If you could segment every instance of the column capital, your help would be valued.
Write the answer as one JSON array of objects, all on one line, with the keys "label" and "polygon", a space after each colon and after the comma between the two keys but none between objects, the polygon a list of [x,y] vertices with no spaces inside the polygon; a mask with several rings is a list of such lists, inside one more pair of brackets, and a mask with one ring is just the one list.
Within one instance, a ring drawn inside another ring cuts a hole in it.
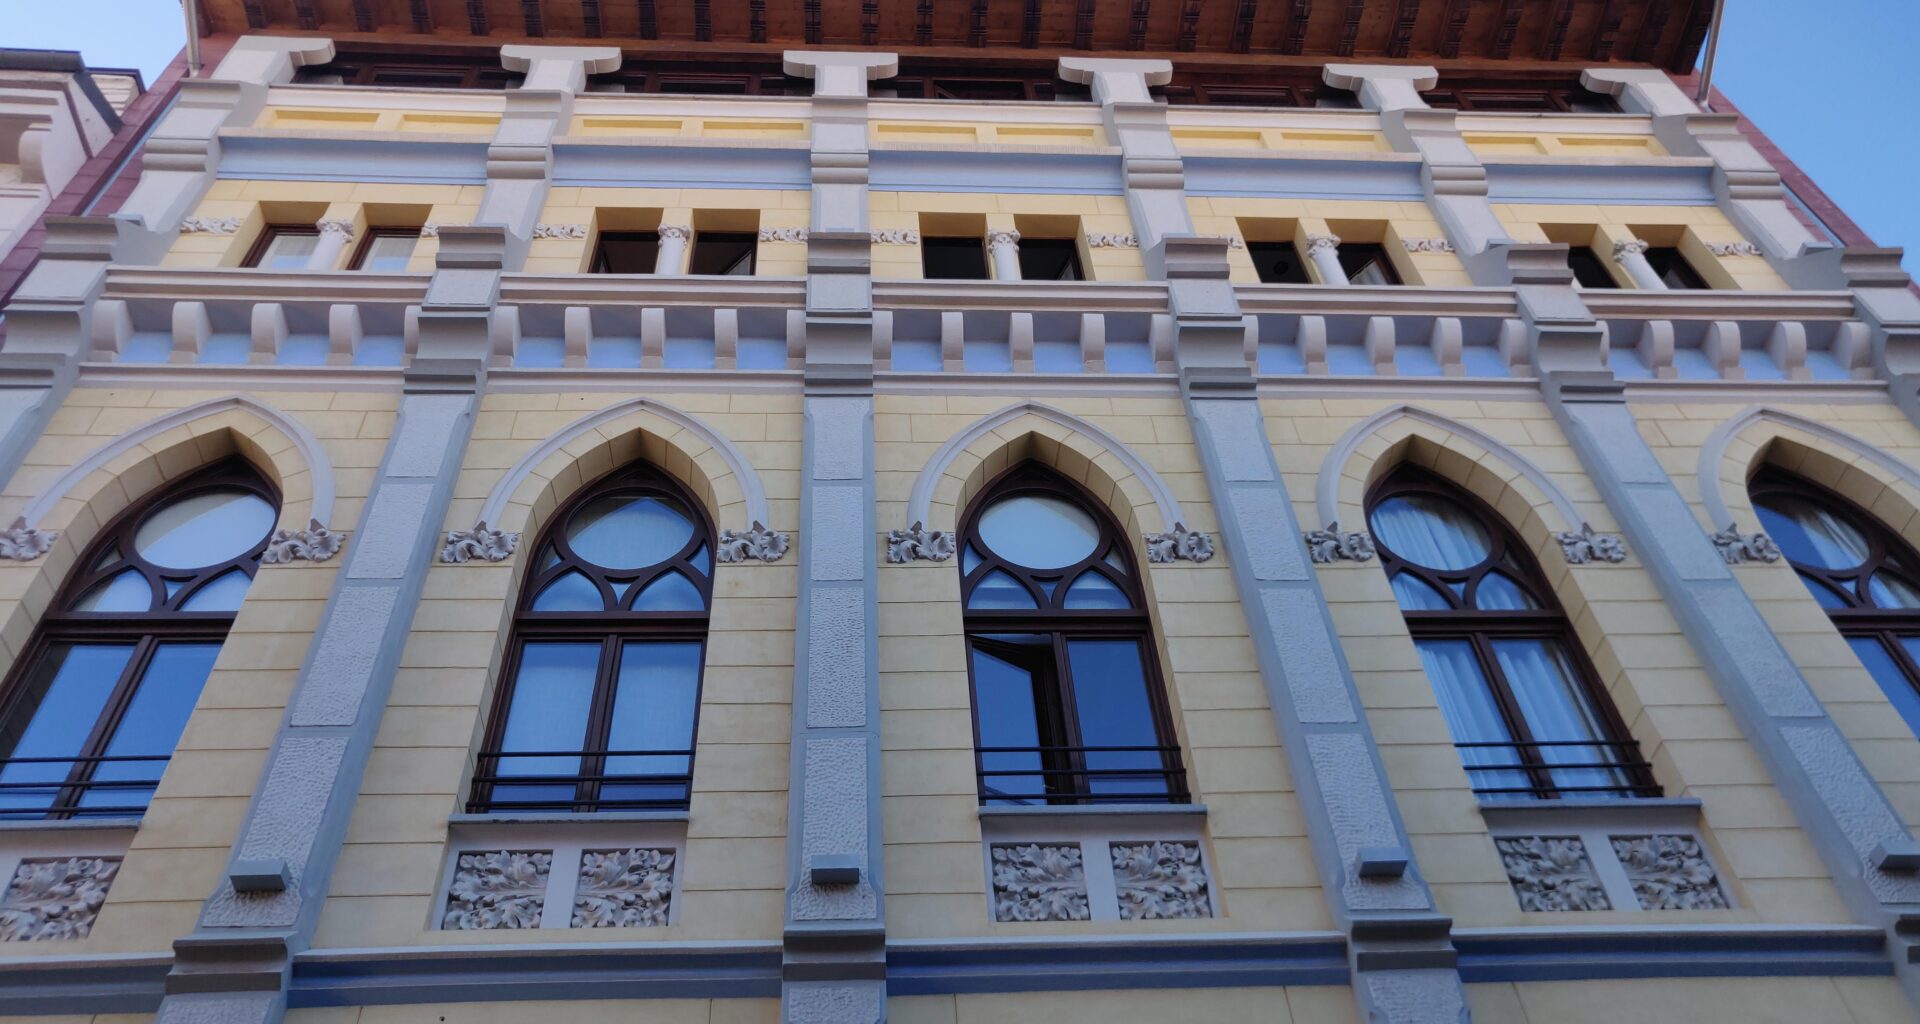
[{"label": "column capital", "polygon": [[1657,69],[1604,67],[1587,69],[1581,73],[1581,84],[1587,89],[1614,97],[1624,110],[1659,117],[1700,114],[1700,109],[1665,72]]},{"label": "column capital", "polygon": [[787,75],[815,80],[815,97],[865,97],[867,92],[866,82],[895,76],[898,72],[898,55],[889,52],[823,51],[789,50],[782,53],[783,69]]},{"label": "column capital", "polygon": [[1117,103],[1152,103],[1149,86],[1166,85],[1172,78],[1172,63],[1166,60],[1154,60],[1063,57],[1058,60],[1057,77],[1072,83],[1090,85],[1095,101],[1105,106]]},{"label": "column capital", "polygon": [[1622,261],[1628,256],[1633,255],[1644,256],[1649,250],[1650,246],[1648,242],[1638,239],[1622,239],[1615,242],[1613,246],[1613,258],[1617,261]]},{"label": "column capital", "polygon": [[1429,106],[1419,95],[1419,91],[1434,88],[1438,81],[1438,71],[1432,66],[1329,64],[1323,70],[1323,80],[1332,87],[1355,91],[1366,109],[1383,112],[1410,109],[1425,109]]},{"label": "column capital", "polygon": [[334,42],[328,37],[292,37],[265,35],[248,35],[238,39],[209,77],[216,81],[228,81],[267,86],[290,83],[297,68],[331,61],[335,54]]},{"label": "column capital", "polygon": [[1328,250],[1335,250],[1342,243],[1342,239],[1335,235],[1329,234],[1313,234],[1308,236],[1308,250],[1310,254]]},{"label": "column capital", "polygon": [[520,88],[530,90],[546,90],[576,93],[585,89],[587,75],[617,71],[621,67],[622,57],[619,47],[574,47],[519,45],[508,45],[501,48],[499,61],[508,70],[522,73],[526,76]]}]

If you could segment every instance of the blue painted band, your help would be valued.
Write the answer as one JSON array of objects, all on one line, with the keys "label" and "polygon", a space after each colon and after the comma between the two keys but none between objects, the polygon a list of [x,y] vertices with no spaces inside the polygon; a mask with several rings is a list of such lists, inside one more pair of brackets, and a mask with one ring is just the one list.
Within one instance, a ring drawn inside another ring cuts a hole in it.
[{"label": "blue painted band", "polygon": [[1883,932],[1865,929],[1752,931],[1730,929],[1726,931],[1610,931],[1587,934],[1528,934],[1520,930],[1489,936],[1455,933],[1453,939],[1459,952],[1458,969],[1464,983],[1686,977],[1883,976],[1893,974]]},{"label": "blue painted band", "polygon": [[484,948],[414,952],[402,949],[358,952],[355,956],[300,956],[294,963],[288,997],[289,1008],[483,1001],[675,998],[777,998],[780,993],[781,951],[774,944],[715,949],[696,946],[649,949],[646,944],[586,948],[558,944],[538,949],[489,950]]},{"label": "blue painted band", "polygon": [[889,946],[887,976],[889,995],[901,996],[1042,991],[1236,987],[1346,984],[1349,977],[1344,941],[1336,936],[1320,939],[1193,941],[1166,940],[1120,943],[1073,941],[987,945]]},{"label": "blue painted band", "polygon": [[1304,159],[1277,156],[1269,157],[1223,157],[1189,156],[1182,158],[1188,195],[1286,198],[1420,201],[1425,198],[1419,161],[1387,160]]},{"label": "blue painted band", "polygon": [[487,142],[390,141],[238,136],[223,138],[218,177],[225,179],[324,181],[345,181],[369,183],[485,184]]},{"label": "blue painted band", "polygon": [[1665,166],[1635,166],[1546,163],[1509,164],[1487,163],[1489,202],[1585,205],[1671,205],[1690,206],[1713,205],[1715,201],[1710,167],[1697,165]]},{"label": "blue painted band", "polygon": [[740,188],[806,190],[811,188],[810,152],[804,148],[779,148],[556,144],[554,148],[553,182],[554,186]]},{"label": "blue painted band", "polygon": [[1093,194],[1122,195],[1126,188],[1120,155],[1110,152],[1064,153],[977,152],[938,150],[882,150],[873,150],[869,156],[870,190],[1083,195]]}]

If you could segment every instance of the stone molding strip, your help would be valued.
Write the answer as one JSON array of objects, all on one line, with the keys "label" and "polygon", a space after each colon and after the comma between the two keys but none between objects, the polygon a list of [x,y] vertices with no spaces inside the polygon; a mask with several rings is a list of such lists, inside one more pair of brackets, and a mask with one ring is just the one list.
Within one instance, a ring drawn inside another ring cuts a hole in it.
[{"label": "stone molding strip", "polygon": [[927,523],[933,494],[945,472],[959,454],[981,438],[1029,413],[1088,437],[1106,449],[1147,488],[1162,518],[1161,531],[1169,531],[1186,520],[1179,503],[1160,476],[1124,443],[1100,428],[1078,417],[1038,402],[1029,401],[1013,404],[977,420],[941,445],[915,478],[905,518],[906,525]]},{"label": "stone molding strip", "polygon": [[514,464],[492,489],[478,519],[497,527],[513,495],[535,468],[575,439],[630,414],[649,413],[684,429],[713,448],[732,471],[742,491],[746,514],[742,529],[749,529],[752,523],[766,523],[770,518],[764,489],[750,462],[733,444],[705,423],[685,412],[652,398],[640,397],[617,403],[582,417],[553,435]]},{"label": "stone molding strip", "polygon": [[[331,522],[335,509],[335,488],[332,467],[319,440],[304,425],[271,406],[247,395],[232,395],[190,405],[161,416],[127,432],[99,447],[64,473],[27,507],[21,516],[29,528],[36,527],[78,483],[125,452],[173,428],[231,410],[247,411],[268,422],[291,441],[310,473],[312,496],[308,515],[292,517],[294,523],[312,520]],[[281,508],[281,519],[287,519],[287,508]]]},{"label": "stone molding strip", "polygon": [[1899,481],[1920,491],[1920,470],[1857,437],[1795,413],[1755,404],[1742,410],[1716,427],[1701,447],[1696,472],[1701,500],[1713,529],[1721,529],[1737,522],[1728,501],[1728,484],[1720,475],[1729,448],[1734,440],[1755,424],[1765,422],[1805,432],[1842,448],[1874,464]]}]

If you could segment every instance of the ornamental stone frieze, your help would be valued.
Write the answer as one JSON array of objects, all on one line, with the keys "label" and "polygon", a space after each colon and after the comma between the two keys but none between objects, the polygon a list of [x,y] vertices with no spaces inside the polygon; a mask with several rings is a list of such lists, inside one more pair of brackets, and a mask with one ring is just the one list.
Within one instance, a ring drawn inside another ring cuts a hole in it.
[{"label": "ornamental stone frieze", "polygon": [[1034,844],[993,844],[991,852],[994,916],[997,922],[1085,921],[1091,918],[1082,849],[1077,843]]},{"label": "ornamental stone frieze", "polygon": [[520,540],[520,533],[490,529],[483,519],[470,530],[448,532],[440,556],[443,563],[458,564],[478,559],[493,562],[504,561],[514,553]]},{"label": "ornamental stone frieze", "polygon": [[317,562],[327,561],[341,550],[344,537],[324,527],[318,519],[311,519],[306,528],[295,530],[278,529],[270,539],[262,557],[264,563],[278,564],[301,560]]},{"label": "ornamental stone frieze", "polygon": [[532,238],[537,239],[585,239],[590,232],[587,224],[557,224],[537,223],[533,229]]},{"label": "ornamental stone frieze", "polygon": [[1319,564],[1327,564],[1342,560],[1360,562],[1368,561],[1374,557],[1375,549],[1369,534],[1359,531],[1341,531],[1337,522],[1331,522],[1324,528],[1306,532],[1303,537],[1312,561]]},{"label": "ornamental stone frieze", "polygon": [[1752,242],[1744,241],[1735,242],[1709,242],[1705,244],[1709,252],[1718,257],[1759,257],[1763,255],[1762,250]]},{"label": "ornamental stone frieze", "polygon": [[1496,838],[1495,844],[1522,910],[1546,912],[1611,910],[1611,903],[1590,859],[1584,842],[1577,836],[1520,836]]},{"label": "ornamental stone frieze", "polygon": [[1411,253],[1425,252],[1440,253],[1455,253],[1455,247],[1450,240],[1443,238],[1404,238],[1403,242],[1404,248]]},{"label": "ornamental stone frieze", "polygon": [[1210,918],[1214,916],[1210,900],[1209,878],[1202,861],[1199,843],[1191,841],[1150,841],[1146,842],[1114,842],[1109,846],[1120,919],[1127,920]]},{"label": "ornamental stone frieze", "polygon": [[24,517],[17,517],[10,527],[0,531],[0,558],[19,561],[29,561],[46,553],[58,536],[58,531],[43,531],[28,525]]},{"label": "ornamental stone frieze", "polygon": [[1196,562],[1206,562],[1213,557],[1215,550],[1213,542],[1205,533],[1189,530],[1181,523],[1175,523],[1171,530],[1163,533],[1148,533],[1143,535],[1149,562],[1159,564],[1170,563],[1181,560]]},{"label": "ornamental stone frieze", "polygon": [[1762,532],[1742,534],[1735,523],[1730,522],[1726,527],[1710,536],[1711,541],[1725,562],[1731,566],[1751,562],[1771,563],[1780,560],[1782,554],[1776,543]]},{"label": "ornamental stone frieze", "polygon": [[185,233],[198,233],[218,235],[231,235],[237,232],[242,224],[240,218],[226,217],[210,217],[190,216],[183,219],[180,224],[180,232]]},{"label": "ornamental stone frieze", "polygon": [[722,529],[720,533],[716,550],[718,561],[725,563],[739,563],[751,560],[775,563],[789,551],[791,539],[789,534],[772,530],[754,520],[746,530]]},{"label": "ornamental stone frieze", "polygon": [[551,851],[502,851],[464,852],[458,856],[440,927],[446,930],[528,929],[540,927],[553,855]]},{"label": "ornamental stone frieze", "polygon": [[922,522],[917,521],[906,529],[891,529],[888,534],[887,560],[891,563],[905,563],[917,560],[944,561],[952,558],[957,549],[955,538],[948,531],[927,529]]},{"label": "ornamental stone frieze", "polygon": [[88,936],[122,861],[117,858],[78,856],[21,860],[0,900],[0,941],[44,941],[81,939]]},{"label": "ornamental stone frieze", "polygon": [[572,928],[632,927],[658,927],[668,925],[674,888],[675,850],[651,848],[583,850],[571,914]]},{"label": "ornamental stone frieze", "polygon": [[762,242],[783,243],[804,243],[808,241],[808,230],[803,227],[763,227],[758,230],[758,241]]},{"label": "ornamental stone frieze", "polygon": [[1706,857],[1698,840],[1688,835],[1611,836],[1611,846],[1627,874],[1642,910],[1712,910],[1729,909],[1730,905],[1710,861]]},{"label": "ornamental stone frieze", "polygon": [[921,241],[920,234],[917,229],[896,229],[872,229],[870,233],[870,240],[873,245],[919,245]]},{"label": "ornamental stone frieze", "polygon": [[1570,564],[1586,564],[1594,562],[1620,563],[1626,560],[1627,554],[1623,539],[1617,535],[1596,533],[1589,523],[1582,522],[1580,531],[1554,532],[1554,538],[1561,547],[1564,556]]},{"label": "ornamental stone frieze", "polygon": [[1089,248],[1138,248],[1137,236],[1129,233],[1090,233],[1085,236],[1086,243]]}]

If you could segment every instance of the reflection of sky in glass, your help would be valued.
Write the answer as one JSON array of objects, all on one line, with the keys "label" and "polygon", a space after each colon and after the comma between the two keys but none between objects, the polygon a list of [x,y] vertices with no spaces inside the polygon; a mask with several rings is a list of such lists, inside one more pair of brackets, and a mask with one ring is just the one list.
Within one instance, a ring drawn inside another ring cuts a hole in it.
[{"label": "reflection of sky in glass", "polygon": [[159,567],[183,569],[205,567],[239,556],[258,544],[273,527],[276,514],[274,507],[254,493],[238,489],[219,489],[197,494],[166,505],[147,516],[135,533],[135,548],[145,560]]},{"label": "reflection of sky in glass", "polygon": [[[70,757],[78,755],[96,723],[132,652],[132,645],[79,645],[54,644],[28,681],[27,704],[14,710],[16,715],[31,715],[12,748],[0,747],[0,753],[9,758]],[[0,782],[14,783],[64,780],[72,766],[68,762],[10,764],[0,771]],[[0,810],[46,806],[53,801],[58,787],[50,786],[45,789],[0,789]],[[36,707],[32,702],[35,693],[42,694]]]},{"label": "reflection of sky in glass", "polygon": [[1378,503],[1369,513],[1369,520],[1375,536],[1399,557],[1427,568],[1441,570],[1460,570],[1479,564],[1491,552],[1491,539],[1479,520],[1454,502],[1430,494],[1405,494],[1392,496]]},{"label": "reflection of sky in glass", "polygon": [[1865,538],[1848,523],[1821,506],[1796,495],[1771,493],[1756,501],[1755,508],[1763,531],[1774,540],[1790,560],[1809,566],[1834,570],[1853,568],[1863,563],[1870,550]]},{"label": "reflection of sky in glass", "polygon": [[692,535],[694,526],[687,516],[664,500],[654,497],[609,497],[592,500],[574,515],[569,524],[568,543],[578,556],[599,566],[616,569],[634,569],[657,564],[681,550]]},{"label": "reflection of sky in glass", "polygon": [[1092,517],[1083,510],[1058,498],[1036,495],[1018,495],[998,501],[982,514],[979,525],[980,536],[987,546],[1004,559],[1029,568],[1048,569],[1072,565],[1093,553],[1100,532]]}]

